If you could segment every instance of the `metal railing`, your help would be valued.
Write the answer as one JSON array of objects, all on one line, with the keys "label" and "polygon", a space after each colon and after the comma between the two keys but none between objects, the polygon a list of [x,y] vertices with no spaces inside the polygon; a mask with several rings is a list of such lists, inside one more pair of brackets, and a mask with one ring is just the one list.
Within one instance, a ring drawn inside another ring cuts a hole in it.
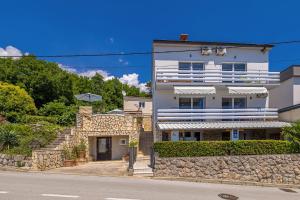
[{"label": "metal railing", "polygon": [[278,118],[278,109],[274,108],[247,108],[243,109],[157,109],[157,117],[158,121],[162,121],[191,120],[245,120],[249,120],[253,119],[258,120],[275,119]]},{"label": "metal railing", "polygon": [[134,163],[136,162],[137,152],[137,147],[129,147],[129,165],[128,169],[131,170],[133,170]]},{"label": "metal railing", "polygon": [[278,85],[280,82],[280,72],[256,71],[232,71],[210,70],[181,70],[174,68],[175,69],[169,68],[156,68],[156,82],[164,84],[169,83],[176,83],[180,82],[185,83],[191,83],[207,85],[208,84],[231,85]]}]

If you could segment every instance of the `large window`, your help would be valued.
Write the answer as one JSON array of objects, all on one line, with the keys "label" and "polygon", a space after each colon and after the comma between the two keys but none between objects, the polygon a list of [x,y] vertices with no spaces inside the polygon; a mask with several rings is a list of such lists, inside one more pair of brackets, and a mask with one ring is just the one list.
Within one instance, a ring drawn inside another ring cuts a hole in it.
[{"label": "large window", "polygon": [[238,97],[236,98],[222,98],[222,108],[225,109],[242,109],[247,107],[246,104],[246,98],[244,97]]},{"label": "large window", "polygon": [[179,70],[204,70],[204,65],[203,63],[191,62],[179,62]]},{"label": "large window", "polygon": [[[246,71],[246,64],[240,63],[226,63],[222,64],[222,71],[231,71],[233,72],[232,76],[234,73],[235,72],[241,72]],[[221,82],[227,83],[236,82],[243,82],[241,81],[235,81],[225,80]],[[223,75],[230,75],[230,73],[223,73]],[[237,75],[243,75],[244,73],[240,74]],[[224,77],[229,78],[231,77],[227,77],[226,76]],[[236,76],[235,78],[237,78]]]},{"label": "large window", "polygon": [[179,109],[204,109],[205,105],[205,99],[202,97],[180,97],[179,100]]}]

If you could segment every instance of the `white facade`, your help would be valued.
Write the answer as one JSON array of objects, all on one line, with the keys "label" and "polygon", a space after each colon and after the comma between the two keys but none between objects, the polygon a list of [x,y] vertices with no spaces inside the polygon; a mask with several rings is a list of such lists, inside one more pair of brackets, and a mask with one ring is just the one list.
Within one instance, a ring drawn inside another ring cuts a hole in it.
[{"label": "white facade", "polygon": [[[153,96],[153,123],[154,133],[158,141],[162,139],[162,130],[158,129],[158,124],[171,122],[180,123],[198,123],[212,121],[236,120],[251,121],[260,120],[277,120],[278,117],[277,108],[269,108],[269,89],[279,84],[279,73],[275,72],[269,72],[268,51],[272,46],[263,45],[216,43],[212,43],[168,41],[154,41],[153,46],[153,51],[158,53],[153,54],[152,94]],[[186,130],[174,130],[171,133],[170,139],[178,138],[178,132]],[[216,50],[226,48],[226,55],[217,55]],[[204,55],[203,49],[211,49],[208,55]],[[238,139],[232,135],[236,130],[231,129],[231,139]],[[173,89],[177,87],[183,88],[179,93]],[[238,92],[232,92],[229,87],[234,87]],[[208,87],[213,88],[210,93],[206,93]],[[185,94],[184,87],[188,88]],[[203,130],[192,130],[201,132]],[[232,64],[232,70],[229,69]],[[190,100],[183,98],[192,98]]]}]

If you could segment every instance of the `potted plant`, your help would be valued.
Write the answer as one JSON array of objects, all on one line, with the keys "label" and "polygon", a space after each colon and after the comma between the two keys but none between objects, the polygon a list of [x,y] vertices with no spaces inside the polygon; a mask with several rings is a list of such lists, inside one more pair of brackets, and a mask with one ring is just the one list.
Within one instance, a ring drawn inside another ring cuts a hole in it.
[{"label": "potted plant", "polygon": [[67,167],[71,167],[75,165],[74,154],[73,155],[72,151],[70,151],[69,147],[65,146],[64,146],[63,150],[64,162],[64,166]]},{"label": "potted plant", "polygon": [[129,151],[128,153],[124,154],[122,158],[124,161],[128,162],[129,160]]},{"label": "potted plant", "polygon": [[78,146],[78,155],[79,159],[85,159],[86,157],[86,147],[87,149],[85,141],[82,139],[81,138],[80,144]]}]

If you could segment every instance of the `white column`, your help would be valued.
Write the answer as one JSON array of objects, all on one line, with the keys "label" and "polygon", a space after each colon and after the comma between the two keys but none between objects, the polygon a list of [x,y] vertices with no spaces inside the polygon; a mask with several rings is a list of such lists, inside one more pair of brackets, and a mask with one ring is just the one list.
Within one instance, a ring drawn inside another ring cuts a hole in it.
[{"label": "white column", "polygon": [[237,129],[233,129],[231,130],[231,134],[230,138],[232,141],[236,141],[239,140],[239,130]]},{"label": "white column", "polygon": [[173,130],[171,133],[171,141],[179,141],[179,131],[177,130]]}]

